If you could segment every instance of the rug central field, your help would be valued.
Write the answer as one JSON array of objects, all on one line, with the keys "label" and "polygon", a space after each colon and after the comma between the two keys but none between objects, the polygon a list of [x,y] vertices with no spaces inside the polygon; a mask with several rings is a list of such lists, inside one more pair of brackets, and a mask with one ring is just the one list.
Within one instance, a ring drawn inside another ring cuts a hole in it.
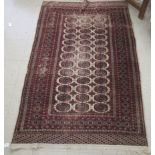
[{"label": "rug central field", "polygon": [[95,144],[112,144],[135,145],[147,145],[143,115],[138,64],[136,54],[135,42],[131,23],[126,2],[103,2],[91,3],[83,10],[81,10],[83,3],[66,3],[44,2],[42,6],[37,28],[36,35],[29,64],[24,86],[22,96],[18,119],[13,139],[13,143],[46,143]]}]

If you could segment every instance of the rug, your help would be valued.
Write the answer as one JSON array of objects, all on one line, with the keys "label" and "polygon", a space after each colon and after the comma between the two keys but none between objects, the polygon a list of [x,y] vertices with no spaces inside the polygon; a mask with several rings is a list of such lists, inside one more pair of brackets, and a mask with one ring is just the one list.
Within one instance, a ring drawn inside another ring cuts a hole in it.
[{"label": "rug", "polygon": [[85,6],[81,3],[59,2],[43,2],[39,18],[34,42],[23,89],[22,94],[18,118],[16,125],[12,142],[13,144],[20,143],[40,143],[63,144],[98,144],[121,145],[132,145],[143,146],[147,145],[144,121],[139,71],[136,50],[135,40],[127,6],[127,2],[92,2]]}]

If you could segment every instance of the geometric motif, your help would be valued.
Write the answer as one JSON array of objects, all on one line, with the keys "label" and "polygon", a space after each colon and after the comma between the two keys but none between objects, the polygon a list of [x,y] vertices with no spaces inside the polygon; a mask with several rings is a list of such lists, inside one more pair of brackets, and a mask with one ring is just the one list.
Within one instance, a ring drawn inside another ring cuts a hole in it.
[{"label": "geometric motif", "polygon": [[110,80],[108,77],[110,73],[108,70],[109,65],[107,61],[109,59],[108,52],[107,43],[108,45],[107,38],[108,38],[107,33],[107,29],[108,25],[107,23],[108,17],[104,15],[80,15],[78,16],[74,15],[70,15],[65,18],[64,27],[64,31],[62,45],[59,66],[57,82],[58,84],[56,88],[57,93],[55,96],[56,104],[55,102],[54,107],[55,111],[60,112],[66,112],[73,111],[79,113],[87,113],[90,111],[97,113],[105,113],[110,111],[110,106],[108,103],[110,99],[109,95],[110,89],[108,86]]}]

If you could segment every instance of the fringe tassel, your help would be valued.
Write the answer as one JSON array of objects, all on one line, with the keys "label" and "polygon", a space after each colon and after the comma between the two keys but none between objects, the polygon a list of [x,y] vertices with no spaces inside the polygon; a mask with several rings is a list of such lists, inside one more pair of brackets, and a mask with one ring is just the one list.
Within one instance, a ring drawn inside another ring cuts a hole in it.
[{"label": "fringe tassel", "polygon": [[84,0],[83,2],[83,6],[82,7],[81,12],[84,12],[87,7],[88,7],[89,3],[89,1],[88,0]]},{"label": "fringe tassel", "polygon": [[71,153],[75,152],[79,152],[80,154],[85,153],[94,152],[94,154],[99,153],[101,153],[107,155],[149,155],[151,154],[149,150],[151,150],[146,146],[135,146],[117,145],[102,145],[84,144],[49,144],[36,143],[32,144],[12,144],[8,147],[12,152],[21,150],[25,149],[29,149],[33,151],[46,150],[46,151],[48,150],[51,152],[52,149],[52,152],[67,152],[67,153],[71,152]]}]

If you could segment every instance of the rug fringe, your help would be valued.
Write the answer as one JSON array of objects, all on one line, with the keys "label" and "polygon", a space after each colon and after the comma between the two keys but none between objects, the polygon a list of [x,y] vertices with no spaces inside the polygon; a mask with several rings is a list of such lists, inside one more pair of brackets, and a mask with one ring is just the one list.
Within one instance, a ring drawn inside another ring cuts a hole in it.
[{"label": "rug fringe", "polygon": [[87,7],[88,7],[89,3],[89,1],[87,0],[83,0],[83,7],[81,8],[81,12],[84,12]]},{"label": "rug fringe", "polygon": [[84,144],[50,144],[34,143],[32,144],[11,144],[9,148],[11,152],[12,151],[16,151],[24,149],[31,149],[35,151],[40,150],[48,149],[53,151],[55,152],[59,150],[60,151],[70,152],[71,151],[77,151],[81,153],[85,152],[89,152],[89,151],[93,152],[97,152],[97,151],[101,153],[113,155],[151,155],[149,147],[145,146],[136,146],[112,145],[102,145]]}]

